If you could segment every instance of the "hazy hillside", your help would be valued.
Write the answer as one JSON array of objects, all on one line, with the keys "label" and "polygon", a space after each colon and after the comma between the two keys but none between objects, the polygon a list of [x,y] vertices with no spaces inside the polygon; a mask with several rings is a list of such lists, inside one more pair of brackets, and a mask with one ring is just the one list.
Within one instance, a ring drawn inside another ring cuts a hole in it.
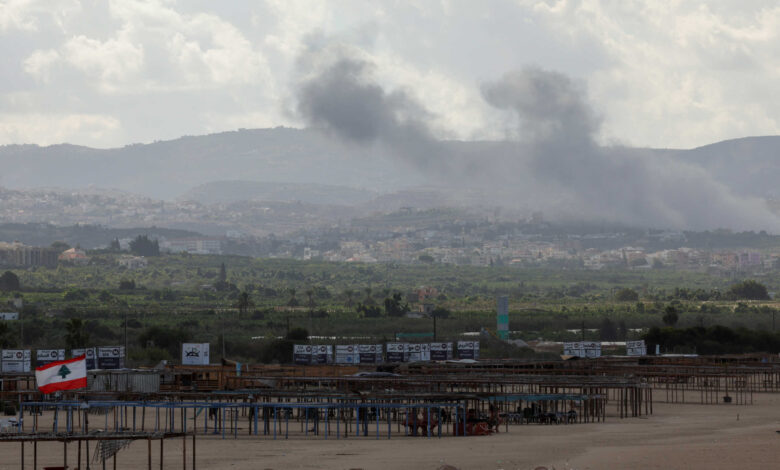
[{"label": "hazy hillside", "polygon": [[738,194],[775,198],[780,196],[780,189],[777,184],[780,173],[780,136],[766,136],[762,137],[751,137],[729,140],[685,151],[679,152],[680,157],[686,160],[700,165],[707,169],[719,180],[726,183]]},{"label": "hazy hillside", "polygon": [[311,203],[333,205],[352,205],[363,204],[377,196],[377,192],[340,186],[317,184],[266,182],[234,180],[232,181],[218,181],[202,184],[185,193],[180,199],[194,201],[204,204],[227,203],[242,201],[269,201],[292,202],[297,201]]},{"label": "hazy hillside", "polygon": [[[136,144],[114,149],[94,149],[64,144],[45,147],[33,145],[12,145],[0,147],[0,163],[4,170],[0,178],[0,186],[19,189],[44,187],[83,188],[91,186],[124,190],[156,198],[171,199],[182,197],[207,202],[228,202],[241,199],[319,202],[330,204],[350,204],[371,198],[372,193],[383,193],[430,184],[419,173],[398,160],[384,157],[380,149],[345,145],[316,131],[276,128],[237,131],[144,144]],[[775,183],[780,155],[780,136],[730,140],[690,150],[656,150],[702,166],[707,169],[719,180],[739,193],[759,196],[776,195]],[[490,164],[490,156],[512,152],[522,155],[522,148],[507,142],[448,142],[453,155],[484,155],[484,164]],[[647,152],[647,149],[614,148],[610,152]],[[273,181],[285,184],[256,183]]]},{"label": "hazy hillside", "polygon": [[298,183],[331,184],[377,189],[389,189],[420,183],[413,174],[407,174],[388,159],[384,159],[377,153],[341,145],[315,131],[277,128],[273,129],[245,130],[194,137],[183,137],[176,140],[126,146],[122,148],[101,150],[69,145],[42,147],[34,145],[12,145],[0,147],[0,164],[5,170],[0,178],[0,185],[15,189],[43,187],[80,188],[95,186],[125,190],[157,198],[172,199],[201,184],[222,180],[282,181]]}]

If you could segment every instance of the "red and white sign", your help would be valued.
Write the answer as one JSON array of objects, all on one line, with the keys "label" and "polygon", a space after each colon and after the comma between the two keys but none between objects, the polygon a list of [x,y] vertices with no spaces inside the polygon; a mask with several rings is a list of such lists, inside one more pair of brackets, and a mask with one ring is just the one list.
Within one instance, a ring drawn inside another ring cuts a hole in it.
[{"label": "red and white sign", "polygon": [[86,366],[86,358],[84,354],[73,359],[53,362],[37,368],[35,371],[38,388],[42,393],[47,394],[57,391],[66,390],[70,390],[87,387]]}]

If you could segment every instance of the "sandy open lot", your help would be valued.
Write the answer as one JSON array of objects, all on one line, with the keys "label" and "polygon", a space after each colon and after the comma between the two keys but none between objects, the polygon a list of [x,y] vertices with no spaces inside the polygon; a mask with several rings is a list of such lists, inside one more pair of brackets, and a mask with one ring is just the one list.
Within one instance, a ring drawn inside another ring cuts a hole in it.
[{"label": "sandy open lot", "polygon": [[[753,406],[655,404],[655,414],[647,418],[619,419],[611,416],[606,423],[571,425],[510,425],[510,432],[491,436],[431,438],[394,437],[390,440],[361,437],[337,440],[317,438],[280,440],[257,439],[246,436],[223,440],[218,437],[197,437],[197,469],[436,469],[445,463],[461,469],[534,469],[540,466],[558,469],[769,469],[780,468],[780,395],[755,394]],[[137,442],[118,454],[118,469],[147,468],[147,446],[145,442]],[[19,444],[0,443],[0,469],[20,469]],[[39,467],[61,465],[62,443],[39,445]],[[165,469],[181,468],[181,440],[168,440],[165,445]],[[26,445],[25,468],[32,468],[32,445]],[[159,445],[153,445],[153,468],[159,468]],[[75,443],[69,446],[69,460],[73,466],[76,454]]]}]

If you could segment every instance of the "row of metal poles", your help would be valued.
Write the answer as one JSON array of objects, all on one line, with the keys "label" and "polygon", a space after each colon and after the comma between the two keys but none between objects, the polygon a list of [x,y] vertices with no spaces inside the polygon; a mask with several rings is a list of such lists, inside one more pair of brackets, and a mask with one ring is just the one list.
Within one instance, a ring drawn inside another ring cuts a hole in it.
[{"label": "row of metal poles", "polygon": [[[368,435],[369,420],[374,421],[376,438],[380,439],[380,420],[387,422],[387,439],[392,435],[391,421],[397,422],[399,432],[402,423],[406,435],[417,435],[418,424],[424,425],[421,435],[441,437],[445,416],[450,423],[452,435],[466,435],[466,409],[463,403],[419,403],[413,404],[366,403],[360,404],[322,403],[172,402],[137,402],[119,401],[61,402],[22,402],[20,407],[19,432],[24,430],[23,410],[31,411],[33,417],[32,432],[39,432],[38,413],[47,409],[53,409],[54,415],[51,432],[89,432],[89,415],[103,414],[103,431],[110,430],[114,432],[147,430],[147,409],[154,409],[154,414],[149,431],[218,434],[224,438],[230,435],[238,437],[240,416],[247,416],[249,435],[256,435],[289,436],[291,418],[300,422],[305,437],[311,433],[319,435],[322,427],[325,440],[335,431],[336,438],[340,438],[342,421],[345,427],[344,437],[348,437],[353,421],[355,425],[355,436],[359,436],[362,427],[364,436]],[[201,414],[203,426],[198,430],[198,421]],[[262,432],[260,425],[261,415],[263,423]],[[296,420],[294,410],[299,412]],[[187,426],[190,419],[193,425]],[[209,424],[210,417],[214,422]]]},{"label": "row of metal poles", "polygon": [[[54,436],[46,435],[26,435],[16,440],[0,439],[0,443],[5,442],[20,442],[20,469],[25,470],[25,443],[32,442],[33,448],[33,469],[38,470],[38,444],[42,442],[63,442],[62,460],[64,469],[69,469],[68,456],[68,444],[75,441],[77,445],[75,468],[84,468],[91,470],[89,452],[90,454],[89,441],[96,442],[95,452],[100,442],[105,442],[113,440],[146,440],[148,448],[147,469],[152,470],[152,440],[156,439],[160,440],[159,463],[160,470],[164,469],[164,440],[175,437],[182,437],[182,469],[187,470],[187,434],[181,433],[167,433],[163,434],[141,436],[135,435],[116,435],[112,436],[64,434]],[[190,461],[192,470],[196,470],[196,435],[192,433],[192,452]],[[111,456],[113,470],[117,470],[117,452]],[[106,470],[106,459],[101,457],[101,470]],[[82,460],[82,440],[85,445],[84,457]],[[83,459],[85,467],[81,466]]]}]

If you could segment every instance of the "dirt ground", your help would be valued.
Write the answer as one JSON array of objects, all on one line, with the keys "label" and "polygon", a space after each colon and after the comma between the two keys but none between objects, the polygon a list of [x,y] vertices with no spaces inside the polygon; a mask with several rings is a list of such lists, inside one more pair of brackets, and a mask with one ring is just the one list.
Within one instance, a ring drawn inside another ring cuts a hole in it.
[{"label": "dirt ground", "polygon": [[[459,469],[535,469],[539,467],[562,469],[729,469],[733,468],[756,469],[780,468],[780,405],[780,395],[754,394],[754,405],[745,406],[729,405],[655,404],[654,414],[649,417],[622,419],[612,416],[604,423],[568,425],[511,425],[508,433],[479,437],[446,437],[442,438],[400,437],[377,439],[369,437],[343,439],[301,438],[272,440],[243,436],[223,440],[218,436],[197,436],[197,469],[275,469],[419,469],[434,470],[446,464]],[[146,442],[136,442],[118,454],[117,469],[146,468],[148,455]],[[38,446],[39,467],[62,465],[62,443],[46,443]],[[20,444],[0,443],[0,469],[20,469]],[[182,439],[173,439],[165,442],[164,469],[182,468]],[[159,469],[159,444],[154,442],[152,456],[153,468]],[[25,468],[32,468],[32,445],[26,445]],[[70,468],[75,468],[76,444],[69,444]],[[188,457],[187,468],[191,468],[191,437],[187,442]],[[107,462],[106,468],[112,468],[112,462]]]}]

